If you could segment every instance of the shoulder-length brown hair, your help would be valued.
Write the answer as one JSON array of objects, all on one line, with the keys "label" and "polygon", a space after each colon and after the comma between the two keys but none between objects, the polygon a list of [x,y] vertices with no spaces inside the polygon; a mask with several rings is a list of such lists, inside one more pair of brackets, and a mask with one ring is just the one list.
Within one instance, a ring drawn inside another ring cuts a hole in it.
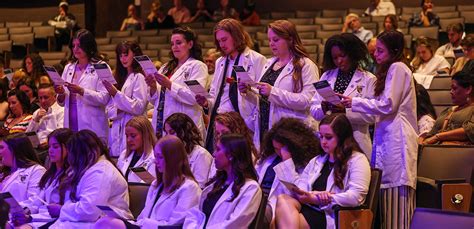
[{"label": "shoulder-length brown hair", "polygon": [[187,115],[183,113],[175,113],[166,118],[165,124],[167,124],[173,129],[175,133],[178,138],[184,142],[186,153],[190,155],[196,145],[201,145],[202,140],[201,133],[197,126],[195,124],[193,120]]},{"label": "shoulder-length brown hair", "polygon": [[[40,164],[40,160],[38,158],[35,150],[32,144],[27,136],[23,133],[16,134],[10,135],[0,140],[1,141],[5,142],[11,152],[13,156],[16,168],[28,168],[36,164]],[[11,167],[1,166],[0,177],[0,183],[11,173]]]},{"label": "shoulder-length brown hair", "polygon": [[268,25],[268,29],[270,29],[278,36],[283,39],[287,41],[289,50],[293,57],[292,63],[294,67],[293,74],[293,93],[301,92],[303,88],[302,69],[305,63],[302,58],[308,58],[309,56],[305,48],[302,43],[297,31],[295,24],[287,20],[278,20],[273,22]]},{"label": "shoulder-length brown hair", "polygon": [[222,49],[220,47],[219,43],[215,37],[216,37],[216,33],[220,30],[226,31],[226,32],[230,33],[231,36],[234,42],[235,47],[238,52],[243,52],[248,46],[249,48],[253,47],[253,42],[249,34],[244,28],[242,24],[237,20],[231,18],[227,18],[218,22],[214,29],[215,47],[216,45],[217,50],[223,54],[224,53]]},{"label": "shoulder-length brown hair", "polygon": [[[142,138],[142,146],[143,152],[145,156],[144,158],[149,156],[148,155],[153,151],[153,147],[156,145],[157,139],[154,133],[152,125],[148,119],[146,117],[142,116],[136,116],[131,119],[127,122],[126,127],[132,127],[138,131],[141,134]],[[127,144],[125,155],[127,157],[132,153],[128,145]]]},{"label": "shoulder-length brown hair", "polygon": [[390,31],[385,31],[380,34],[377,38],[377,42],[381,42],[385,46],[388,51],[390,55],[390,59],[384,63],[379,64],[377,68],[376,76],[376,80],[374,92],[374,95],[377,96],[381,95],[385,88],[385,82],[387,75],[389,69],[392,64],[396,62],[402,62],[406,63],[405,57],[403,52],[405,45],[404,34],[396,30],[392,30]]},{"label": "shoulder-length brown hair", "polygon": [[178,137],[170,135],[166,135],[159,140],[155,148],[155,150],[161,151],[163,157],[165,162],[165,166],[163,174],[156,169],[156,173],[157,185],[163,184],[164,191],[170,193],[177,189],[184,183],[186,178],[193,179],[194,181],[194,177],[190,168],[187,154],[185,149],[184,144]]},{"label": "shoulder-length brown hair", "polygon": [[344,187],[343,181],[348,169],[348,161],[351,157],[354,151],[363,153],[363,152],[353,136],[353,130],[351,124],[345,114],[339,113],[334,113],[327,116],[322,119],[319,126],[325,125],[329,125],[335,134],[338,140],[336,148],[334,152],[334,179],[335,183],[338,188],[343,189]]},{"label": "shoulder-length brown hair", "polygon": [[[228,112],[216,115],[215,122],[218,122],[226,127],[231,130],[231,133],[238,134],[240,134],[244,136],[250,147],[252,155],[256,158],[258,152],[253,142],[253,134],[249,128],[247,126],[244,120],[240,115],[238,112]],[[218,141],[219,136],[214,135],[214,143],[216,144]]]}]

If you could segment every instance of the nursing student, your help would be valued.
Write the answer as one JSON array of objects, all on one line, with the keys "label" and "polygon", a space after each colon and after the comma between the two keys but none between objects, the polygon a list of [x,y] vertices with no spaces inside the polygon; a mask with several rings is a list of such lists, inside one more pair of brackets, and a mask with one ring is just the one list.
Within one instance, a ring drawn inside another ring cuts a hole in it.
[{"label": "nursing student", "polygon": [[375,54],[377,65],[376,79],[373,98],[352,97],[339,94],[346,108],[352,108],[352,112],[357,112],[374,115],[376,117],[373,148],[371,164],[383,171],[380,194],[380,204],[382,215],[382,228],[409,228],[415,205],[415,195],[417,171],[417,154],[418,150],[417,135],[416,95],[414,81],[411,70],[404,62],[404,42],[403,33],[396,31],[387,31],[380,34],[377,38]]},{"label": "nursing student", "polygon": [[257,175],[253,166],[249,143],[242,135],[232,134],[222,135],[216,145],[216,149],[214,153],[215,165],[218,171],[215,177],[211,180],[209,185],[203,191],[198,206],[188,211],[183,228],[207,228],[212,229],[219,228],[247,228],[255,217],[259,207],[262,196],[261,190],[257,181]]},{"label": "nursing student", "polygon": [[125,127],[126,149],[120,155],[117,162],[117,167],[128,182],[145,182],[130,169],[141,167],[148,171],[150,174],[155,175],[155,170],[153,149],[157,141],[154,131],[150,122],[145,116],[136,116],[128,121]]},{"label": "nursing student", "polygon": [[108,140],[111,157],[118,157],[127,147],[125,133],[125,126],[130,119],[136,116],[144,116],[145,111],[148,100],[147,96],[148,91],[144,76],[141,72],[140,66],[134,57],[143,55],[139,44],[135,41],[125,41],[118,44],[116,48],[117,66],[114,72],[114,76],[117,82],[115,86],[109,82],[104,80],[102,82],[111,97],[110,103],[107,107],[107,116],[113,121]]},{"label": "nursing student", "polygon": [[93,34],[87,30],[83,29],[77,31],[72,40],[72,53],[73,63],[67,64],[61,77],[67,83],[63,86],[55,85],[55,89],[57,94],[57,101],[60,106],[64,106],[64,127],[76,131],[87,129],[94,131],[104,142],[107,142],[109,125],[106,115],[106,106],[109,102],[110,96],[97,74],[93,66],[94,63],[105,63],[98,58],[98,53],[97,46]]},{"label": "nursing student", "polygon": [[171,115],[178,112],[183,113],[191,117],[200,130],[203,135],[205,132],[205,127],[201,108],[196,101],[194,93],[189,89],[185,82],[187,81],[196,80],[201,86],[205,86],[207,78],[207,67],[202,60],[202,52],[200,44],[198,43],[196,34],[188,27],[179,27],[172,30],[171,41],[171,60],[161,67],[157,76],[147,76],[146,80],[150,90],[150,102],[154,104],[155,110],[153,113],[152,122],[156,134],[158,138],[162,136],[164,132],[164,121]]},{"label": "nursing student", "polygon": [[214,121],[217,114],[234,111],[240,113],[251,131],[255,131],[254,123],[258,114],[258,110],[256,110],[256,103],[251,103],[243,99],[242,93],[238,93],[237,76],[232,66],[242,66],[253,81],[257,81],[260,74],[266,61],[265,57],[257,52],[252,50],[253,44],[250,36],[241,23],[234,19],[227,18],[218,22],[214,29],[215,44],[218,50],[223,56],[216,60],[214,76],[211,83],[210,92],[211,99],[196,94],[196,100],[208,113],[210,117],[210,121],[207,130],[206,142],[205,147],[209,152],[213,152],[214,141]]},{"label": "nursing student", "polygon": [[309,55],[306,51],[297,32],[296,27],[292,22],[285,20],[278,20],[268,24],[268,37],[273,54],[273,57],[268,60],[259,77],[257,85],[258,94],[252,92],[249,85],[243,82],[239,83],[240,94],[244,94],[243,98],[250,103],[256,103],[258,100],[258,115],[255,123],[254,141],[257,146],[262,141],[265,134],[274,124],[284,117],[293,117],[305,121],[308,125],[316,127],[314,120],[309,111],[310,102],[315,92],[313,83],[319,80],[319,71],[314,62],[309,59]]},{"label": "nursing student", "polygon": [[[342,33],[344,34],[335,35],[329,38],[325,45],[323,64],[325,71],[321,77],[321,81],[326,80],[334,91],[343,95],[356,97],[369,98],[373,96],[376,77],[371,73],[362,69],[362,65],[368,62],[368,51],[366,46],[361,40],[351,33]],[[319,93],[315,93],[312,100],[310,109],[311,113],[316,120],[322,120],[326,114],[335,113],[345,113],[352,125],[354,137],[361,147],[363,151],[370,160],[372,151],[372,143],[369,131],[369,125],[375,122],[372,116],[357,112],[352,112],[351,109],[347,109],[341,104],[338,106],[332,104],[325,100]]]}]

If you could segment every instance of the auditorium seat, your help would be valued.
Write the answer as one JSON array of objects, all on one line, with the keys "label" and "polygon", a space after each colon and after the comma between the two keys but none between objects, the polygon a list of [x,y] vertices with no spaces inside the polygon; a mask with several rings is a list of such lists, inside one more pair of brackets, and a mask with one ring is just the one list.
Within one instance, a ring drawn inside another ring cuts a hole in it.
[{"label": "auditorium seat", "polygon": [[5,26],[9,28],[18,27],[27,27],[29,26],[29,22],[5,22]]},{"label": "auditorium seat", "polygon": [[437,89],[450,90],[451,84],[451,77],[434,77],[430,85],[429,89]]},{"label": "auditorium seat", "polygon": [[10,27],[8,31],[10,35],[13,34],[22,34],[31,33],[33,32],[32,27]]},{"label": "auditorium seat", "polygon": [[456,6],[454,5],[447,6],[443,6],[435,5],[435,7],[433,7],[433,12],[434,12],[439,16],[440,13],[449,12],[455,12],[456,10]]},{"label": "auditorium seat", "polygon": [[413,229],[428,229],[426,228],[435,229],[456,228],[459,229],[472,229],[474,226],[474,214],[437,210],[439,209],[416,208],[413,215],[410,228]]},{"label": "auditorium seat", "polygon": [[158,34],[158,30],[134,30],[133,32],[132,30],[132,35],[135,36],[141,37],[142,36],[157,36]]},{"label": "auditorium seat", "polygon": [[151,58],[157,58],[158,56],[158,50],[142,50],[144,56],[145,55],[146,55],[150,57]]},{"label": "auditorium seat", "polygon": [[139,38],[139,42],[145,44],[162,44],[169,43],[169,39],[168,36],[165,36],[162,35],[158,36],[140,36]]},{"label": "auditorium seat", "polygon": [[51,51],[52,47],[52,44],[55,32],[55,28],[52,26],[37,26],[32,28],[35,35],[35,46],[37,50],[44,43],[46,47],[45,47],[47,51]]},{"label": "auditorium seat", "polygon": [[29,26],[34,27],[43,26],[44,24],[44,22],[40,21],[30,21],[29,24]]},{"label": "auditorium seat", "polygon": [[412,14],[417,13],[421,12],[421,8],[419,7],[402,7],[401,9],[401,13],[404,14],[409,14],[414,15]]},{"label": "auditorium seat", "polygon": [[321,12],[321,16],[324,18],[333,18],[338,17],[342,18],[346,16],[347,14],[347,10],[337,10],[327,9],[323,9]]},{"label": "auditorium seat", "polygon": [[117,44],[124,41],[137,41],[138,43],[138,37],[130,36],[128,37],[111,37],[111,44]]},{"label": "auditorium seat", "polygon": [[131,36],[131,31],[129,30],[125,30],[127,31],[107,31],[106,33],[106,37],[110,38],[117,37],[127,37]]},{"label": "auditorium seat", "polygon": [[452,105],[452,101],[450,91],[450,90],[429,89],[428,89],[428,93],[430,96],[431,101],[433,105]]},{"label": "auditorium seat", "polygon": [[441,18],[440,20],[440,24],[441,30],[447,32],[447,27],[452,24],[455,23],[460,23],[464,25],[465,19],[464,17],[458,17],[456,18]]},{"label": "auditorium seat", "polygon": [[360,16],[362,16],[365,12],[366,9],[359,9],[353,8],[349,8],[348,11],[348,13],[354,13]]},{"label": "auditorium seat", "polygon": [[303,39],[314,39],[315,37],[315,32],[300,32],[298,33],[300,38]]},{"label": "auditorium seat", "polygon": [[412,36],[413,34],[413,38],[416,39],[421,36],[423,36],[437,40],[438,40],[438,32],[439,28],[436,26],[431,26],[429,27],[411,27],[409,28],[409,32]]},{"label": "auditorium seat", "polygon": [[291,11],[287,11],[289,12],[272,12],[270,13],[271,19],[277,20],[279,19],[294,18],[296,17],[296,13]]},{"label": "auditorium seat", "polygon": [[460,11],[461,15],[461,16],[465,18],[465,23],[474,23],[474,10],[472,11]]},{"label": "auditorium seat", "polygon": [[147,45],[147,49],[151,49],[152,50],[157,49],[155,50],[166,49],[170,49],[170,45],[171,44],[167,43],[162,44],[164,43],[160,44],[149,44]]},{"label": "auditorium seat", "polygon": [[44,60],[60,60],[64,58],[66,58],[66,53],[62,52],[39,52],[39,54],[42,58]]},{"label": "auditorium seat", "polygon": [[13,44],[11,40],[8,40],[4,41],[0,41],[0,52],[4,52],[6,51],[11,52],[12,48],[12,44]]},{"label": "auditorium seat", "polygon": [[95,38],[97,45],[105,45],[110,44],[110,38],[105,37],[103,38]]},{"label": "auditorium seat", "polygon": [[136,218],[140,214],[144,207],[146,202],[147,193],[150,186],[150,184],[129,182],[128,184],[130,201],[130,210],[134,217]]},{"label": "auditorium seat", "polygon": [[309,25],[314,24],[314,18],[288,18],[288,22],[289,21],[295,24],[296,25]]},{"label": "auditorium seat", "polygon": [[315,17],[314,19],[314,23],[317,24],[338,24],[343,23],[343,21],[341,17],[324,18],[322,17]]},{"label": "auditorium seat", "polygon": [[437,13],[437,16],[441,19],[452,18],[456,18],[460,16],[460,13],[457,11],[449,11],[445,12],[441,12]]},{"label": "auditorium seat", "polygon": [[304,46],[305,45],[317,45],[322,44],[322,40],[317,38],[313,38],[315,39],[301,39]]},{"label": "auditorium seat", "polygon": [[7,34],[0,34],[0,41],[6,41],[10,40],[10,36]]},{"label": "auditorium seat", "polygon": [[0,28],[0,34],[8,34],[8,28]]},{"label": "auditorium seat", "polygon": [[108,44],[106,45],[98,45],[98,50],[101,51],[115,51],[117,45],[115,44]]},{"label": "auditorium seat", "polygon": [[343,24],[339,23],[337,24],[322,24],[321,27],[322,25],[322,30],[329,31],[333,31],[338,30],[336,31],[341,31],[343,27]]},{"label": "auditorium seat", "polygon": [[316,36],[316,37],[321,39],[325,39],[329,38],[334,35],[340,34],[342,32],[339,30],[329,31],[319,30],[321,31],[317,31]]},{"label": "auditorium seat", "polygon": [[297,33],[302,32],[314,32],[318,30],[321,30],[322,28],[322,26],[320,25],[296,25],[296,30],[299,32]]},{"label": "auditorium seat", "polygon": [[297,10],[296,13],[296,17],[299,18],[312,18],[316,17],[321,16],[321,11],[316,11],[318,10],[312,11],[307,11]]},{"label": "auditorium seat", "polygon": [[461,12],[466,11],[474,11],[474,5],[457,5],[457,10]]}]

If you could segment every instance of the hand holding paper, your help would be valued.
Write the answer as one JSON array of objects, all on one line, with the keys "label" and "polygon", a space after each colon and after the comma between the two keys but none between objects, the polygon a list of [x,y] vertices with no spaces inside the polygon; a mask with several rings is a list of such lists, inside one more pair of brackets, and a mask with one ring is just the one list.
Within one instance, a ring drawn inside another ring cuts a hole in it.
[{"label": "hand holding paper", "polygon": [[103,81],[107,81],[112,84],[116,84],[117,82],[107,64],[103,63],[98,63],[100,64],[93,64],[93,66],[100,80],[101,79]]},{"label": "hand holding paper", "polygon": [[317,93],[325,100],[331,103],[332,104],[336,105],[341,103],[340,99],[333,90],[327,80],[323,80],[313,84],[313,85],[316,89]]},{"label": "hand holding paper", "polygon": [[203,97],[210,97],[210,96],[206,89],[201,85],[200,84],[197,80],[188,80],[190,81],[185,81],[185,83],[188,87],[195,95],[199,95]]},{"label": "hand holding paper", "polygon": [[53,82],[55,86],[61,86],[65,84],[65,82],[61,77],[54,67],[45,65],[43,67]]},{"label": "hand holding paper", "polygon": [[146,75],[153,75],[158,74],[158,72],[155,66],[149,57],[145,55],[141,56],[137,56],[133,58],[139,63],[139,64],[143,70]]}]

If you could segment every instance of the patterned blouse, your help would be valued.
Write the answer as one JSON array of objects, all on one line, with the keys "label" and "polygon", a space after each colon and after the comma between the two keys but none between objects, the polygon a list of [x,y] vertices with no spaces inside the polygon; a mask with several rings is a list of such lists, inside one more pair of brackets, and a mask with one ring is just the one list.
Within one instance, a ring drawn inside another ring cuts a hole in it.
[{"label": "patterned blouse", "polygon": [[[26,115],[24,119],[15,125],[8,129],[10,134],[19,133],[25,133],[28,126],[32,119],[32,115]],[[7,128],[14,119],[15,118],[9,118],[7,119],[4,124],[4,128]]]}]

